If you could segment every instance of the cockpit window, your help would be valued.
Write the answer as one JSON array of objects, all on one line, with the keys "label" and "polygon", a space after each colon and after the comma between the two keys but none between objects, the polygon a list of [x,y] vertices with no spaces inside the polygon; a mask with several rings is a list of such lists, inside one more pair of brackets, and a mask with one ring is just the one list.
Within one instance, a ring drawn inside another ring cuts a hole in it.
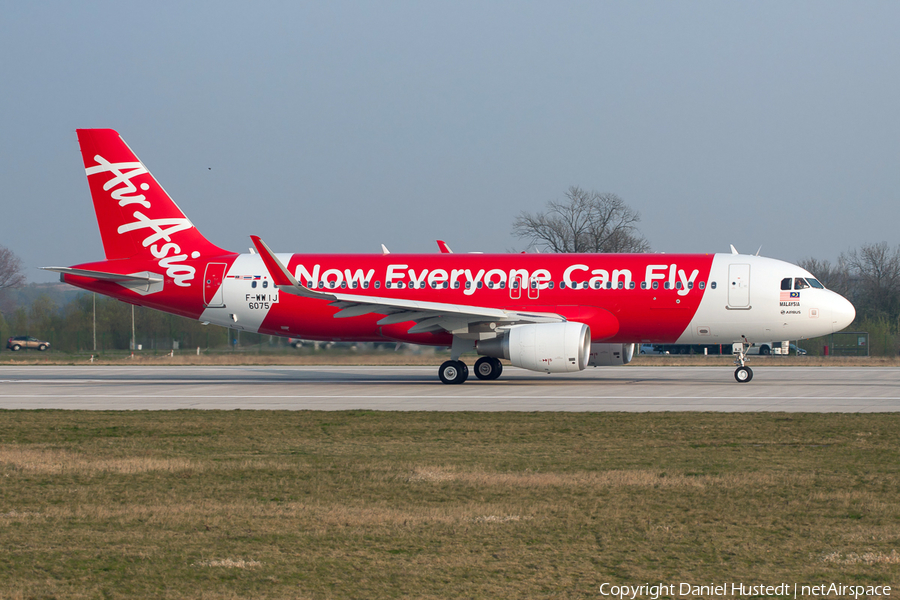
[{"label": "cockpit window", "polygon": [[825,289],[823,285],[817,280],[813,278],[807,278],[806,281],[814,288],[821,289]]},{"label": "cockpit window", "polygon": [[810,287],[810,283],[809,285],[804,278],[795,278],[794,283],[794,289],[799,290],[806,289]]},{"label": "cockpit window", "polygon": [[781,282],[781,290],[791,290],[792,288],[792,279],[790,278],[784,278]]}]

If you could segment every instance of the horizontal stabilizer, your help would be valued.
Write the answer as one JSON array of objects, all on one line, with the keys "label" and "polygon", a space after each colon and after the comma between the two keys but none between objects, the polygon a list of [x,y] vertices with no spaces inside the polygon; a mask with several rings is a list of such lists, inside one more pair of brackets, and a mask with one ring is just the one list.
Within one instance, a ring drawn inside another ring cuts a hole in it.
[{"label": "horizontal stabilizer", "polygon": [[116,282],[138,282],[151,284],[156,283],[160,283],[164,280],[159,276],[135,274],[122,274],[91,270],[73,268],[69,267],[40,267],[44,270],[83,277]]}]

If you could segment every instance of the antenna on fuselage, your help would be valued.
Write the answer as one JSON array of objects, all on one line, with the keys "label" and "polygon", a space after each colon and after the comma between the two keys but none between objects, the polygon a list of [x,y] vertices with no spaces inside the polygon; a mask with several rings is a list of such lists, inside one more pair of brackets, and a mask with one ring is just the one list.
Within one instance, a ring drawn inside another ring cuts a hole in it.
[{"label": "antenna on fuselage", "polygon": [[391,254],[390,253],[390,252],[384,244],[382,242],[381,246],[383,255]]},{"label": "antenna on fuselage", "polygon": [[733,244],[730,245],[731,253],[734,255],[738,255],[739,253]]}]

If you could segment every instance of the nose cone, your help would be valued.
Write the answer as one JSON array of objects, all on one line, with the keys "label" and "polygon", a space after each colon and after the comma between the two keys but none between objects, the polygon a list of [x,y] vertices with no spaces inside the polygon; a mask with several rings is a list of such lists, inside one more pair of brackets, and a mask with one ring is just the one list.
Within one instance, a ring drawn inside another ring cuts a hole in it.
[{"label": "nose cone", "polygon": [[832,327],[833,332],[837,332],[844,329],[852,323],[856,315],[855,307],[845,298],[834,292],[831,301]]}]

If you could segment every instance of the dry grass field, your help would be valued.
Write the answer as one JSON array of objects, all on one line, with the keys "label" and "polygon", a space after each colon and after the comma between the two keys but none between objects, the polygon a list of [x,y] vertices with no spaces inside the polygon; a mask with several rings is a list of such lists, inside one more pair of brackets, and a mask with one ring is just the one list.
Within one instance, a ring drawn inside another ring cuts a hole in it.
[{"label": "dry grass field", "polygon": [[714,581],[900,584],[900,414],[594,414],[197,411],[138,412],[0,411],[0,598],[598,598],[601,583],[708,582]]}]

